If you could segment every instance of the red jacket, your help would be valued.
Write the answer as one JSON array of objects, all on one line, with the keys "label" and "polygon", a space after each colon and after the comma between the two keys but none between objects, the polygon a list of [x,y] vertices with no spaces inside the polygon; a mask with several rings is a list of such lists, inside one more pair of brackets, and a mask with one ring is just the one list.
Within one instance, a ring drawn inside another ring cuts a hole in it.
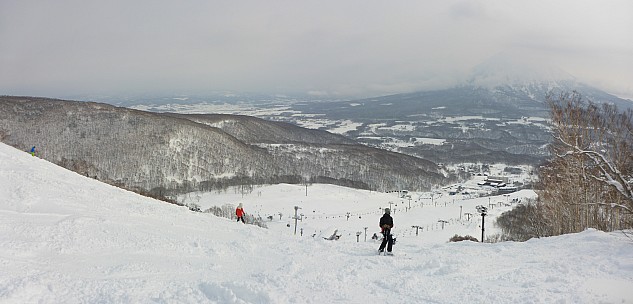
[{"label": "red jacket", "polygon": [[238,207],[236,210],[236,215],[237,217],[241,217],[245,214],[244,213],[243,209]]}]

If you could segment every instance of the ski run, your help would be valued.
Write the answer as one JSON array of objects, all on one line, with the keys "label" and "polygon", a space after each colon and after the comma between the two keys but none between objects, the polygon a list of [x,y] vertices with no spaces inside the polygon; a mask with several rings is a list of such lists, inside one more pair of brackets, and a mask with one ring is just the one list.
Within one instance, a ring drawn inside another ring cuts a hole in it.
[{"label": "ski run", "polygon": [[[447,242],[454,234],[481,237],[481,219],[476,210],[477,205],[492,206],[485,220],[485,235],[497,234],[494,219],[519,201],[535,196],[534,191],[524,190],[503,196],[472,198],[437,194],[432,200],[420,193],[413,193],[411,202],[395,193],[380,193],[327,185],[285,185],[255,186],[248,194],[235,191],[187,194],[178,199],[200,205],[202,210],[215,206],[243,204],[245,213],[266,218],[267,229],[161,202],[110,186],[66,170],[0,143],[0,303],[381,303],[633,303],[633,241],[622,232],[606,233],[590,229],[580,233],[520,242],[480,243],[468,241]],[[371,238],[379,230],[378,222],[384,207],[391,207],[395,226],[392,231],[397,239],[392,256],[376,255],[379,241]],[[301,216],[295,233],[294,207]],[[339,240],[326,240],[334,234]]]}]

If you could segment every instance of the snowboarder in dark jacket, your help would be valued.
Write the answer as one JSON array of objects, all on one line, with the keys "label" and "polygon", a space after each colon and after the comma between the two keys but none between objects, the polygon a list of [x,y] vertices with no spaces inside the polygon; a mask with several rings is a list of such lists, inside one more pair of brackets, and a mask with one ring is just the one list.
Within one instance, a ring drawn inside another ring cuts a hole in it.
[{"label": "snowboarder in dark jacket", "polygon": [[386,245],[387,249],[387,252],[391,253],[392,249],[393,241],[392,236],[390,232],[391,228],[393,228],[393,220],[390,214],[390,209],[385,207],[385,214],[381,218],[379,224],[381,228],[381,231],[383,235],[383,240],[379,248],[379,252],[383,252]]}]

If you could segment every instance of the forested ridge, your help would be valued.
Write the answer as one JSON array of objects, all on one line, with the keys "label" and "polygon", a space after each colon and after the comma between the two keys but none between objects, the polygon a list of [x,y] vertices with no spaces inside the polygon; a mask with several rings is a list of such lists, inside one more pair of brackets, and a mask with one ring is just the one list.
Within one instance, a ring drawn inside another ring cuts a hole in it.
[{"label": "forested ridge", "polygon": [[318,130],[312,130],[285,123],[267,121],[253,117],[232,115],[189,115],[147,112],[92,102],[66,101],[46,98],[2,96],[0,100],[0,140],[25,151],[36,145],[37,156],[87,176],[135,190],[147,191],[165,195],[196,190],[212,190],[234,185],[325,182],[377,190],[389,190],[403,188],[415,190],[424,189],[447,180],[434,163],[422,159],[360,145],[345,137]]}]

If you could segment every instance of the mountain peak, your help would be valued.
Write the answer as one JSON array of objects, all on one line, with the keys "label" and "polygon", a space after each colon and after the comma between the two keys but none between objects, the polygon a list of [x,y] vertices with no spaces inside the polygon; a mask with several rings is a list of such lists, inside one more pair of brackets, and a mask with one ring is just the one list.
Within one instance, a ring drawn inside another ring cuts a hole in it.
[{"label": "mountain peak", "polygon": [[546,83],[553,87],[560,87],[562,83],[576,83],[576,78],[545,59],[530,55],[516,53],[502,52],[491,57],[485,61],[474,67],[468,81],[469,84],[481,87],[492,88],[503,86],[529,85],[542,84]]}]

